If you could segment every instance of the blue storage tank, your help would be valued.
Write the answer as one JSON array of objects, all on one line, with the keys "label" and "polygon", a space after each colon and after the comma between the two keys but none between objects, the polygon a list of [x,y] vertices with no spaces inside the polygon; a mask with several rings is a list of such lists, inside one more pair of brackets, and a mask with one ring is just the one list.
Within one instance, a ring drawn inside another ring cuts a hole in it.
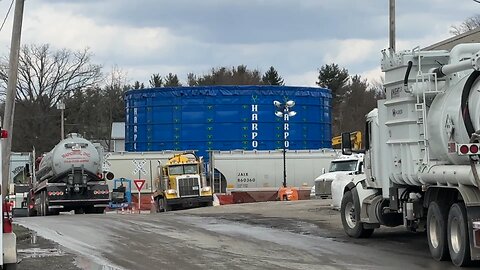
[{"label": "blue storage tank", "polygon": [[[207,150],[265,150],[282,149],[286,135],[286,147],[291,150],[308,149],[331,148],[331,92],[327,89],[312,87],[269,86],[203,86],[199,87],[172,87],[132,90],[125,93],[126,113],[126,150],[135,152],[142,151],[177,150],[198,150],[198,154],[208,158]],[[273,104],[274,99],[283,103],[289,100],[295,101],[295,105],[292,109],[296,112],[295,116],[286,119],[287,123],[284,126],[284,119],[275,115],[276,108]]]}]

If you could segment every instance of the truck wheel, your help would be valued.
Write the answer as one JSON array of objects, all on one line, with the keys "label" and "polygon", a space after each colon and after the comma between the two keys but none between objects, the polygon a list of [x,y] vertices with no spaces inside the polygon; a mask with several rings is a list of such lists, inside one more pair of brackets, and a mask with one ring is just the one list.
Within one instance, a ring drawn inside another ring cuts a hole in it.
[{"label": "truck wheel", "polygon": [[5,264],[2,269],[5,270],[16,270],[17,268],[17,263],[8,263],[10,264]]},{"label": "truck wheel", "polygon": [[42,200],[43,210],[43,214],[44,216],[48,216],[50,214],[49,212],[47,200],[47,191],[43,191],[42,194]]},{"label": "truck wheel", "polygon": [[164,198],[159,198],[158,201],[158,212],[164,212],[171,211],[172,209],[172,207],[168,205],[166,198],[162,197]]},{"label": "truck wheel", "polygon": [[463,203],[456,203],[451,206],[448,216],[448,226],[447,230],[448,236],[448,245],[450,256],[454,265],[459,266],[465,266],[471,263],[470,253],[470,247],[468,231],[467,222],[467,218],[466,209]]},{"label": "truck wheel", "polygon": [[427,235],[429,247],[431,255],[434,259],[438,261],[442,261],[447,260],[449,256],[448,252],[447,237],[447,221],[448,215],[446,207],[440,207],[437,202],[434,201],[429,204],[427,216]]},{"label": "truck wheel", "polygon": [[40,193],[40,207],[39,205],[40,209],[39,214],[41,216],[46,216],[45,201],[45,193],[46,192],[42,191]]},{"label": "truck wheel", "polygon": [[342,199],[341,208],[341,215],[342,223],[344,230],[348,236],[355,238],[367,238],[371,236],[374,230],[375,229],[365,229],[363,225],[360,221],[360,211],[359,207],[355,205],[353,195],[351,191],[347,191],[344,195]]},{"label": "truck wheel", "polygon": [[30,217],[38,215],[37,214],[37,210],[36,212],[35,207],[31,208],[29,208],[28,211],[28,216]]}]

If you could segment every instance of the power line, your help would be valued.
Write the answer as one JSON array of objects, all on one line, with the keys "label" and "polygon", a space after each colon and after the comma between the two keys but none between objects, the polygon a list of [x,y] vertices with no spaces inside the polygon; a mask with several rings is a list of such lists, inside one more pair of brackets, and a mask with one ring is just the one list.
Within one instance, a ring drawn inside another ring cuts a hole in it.
[{"label": "power line", "polygon": [[0,27],[0,32],[1,32],[8,17],[14,2],[14,0],[12,0],[6,15],[3,21],[1,26]]}]

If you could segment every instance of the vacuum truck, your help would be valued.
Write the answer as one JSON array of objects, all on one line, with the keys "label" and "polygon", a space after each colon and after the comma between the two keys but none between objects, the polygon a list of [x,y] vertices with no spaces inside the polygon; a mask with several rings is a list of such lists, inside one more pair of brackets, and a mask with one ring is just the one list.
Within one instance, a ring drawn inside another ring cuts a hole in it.
[{"label": "vacuum truck", "polygon": [[[480,259],[480,142],[480,44],[459,44],[450,51],[424,51],[416,49],[396,53],[392,50],[384,50],[381,65],[385,78],[386,99],[378,101],[377,108],[366,115],[365,149],[364,164],[366,173],[348,176],[353,180],[344,188],[341,206],[341,217],[345,233],[352,237],[369,237],[379,225],[392,226],[404,225],[411,231],[426,230],[431,256],[437,260],[451,260],[455,266],[463,266]],[[349,133],[342,135],[342,150],[344,154],[352,153]]]},{"label": "vacuum truck", "polygon": [[38,169],[34,171],[31,183],[31,188],[28,195],[29,209],[29,214],[43,216],[57,214],[61,211],[69,211],[73,210],[77,213],[103,213],[109,202],[109,189],[102,172],[103,151],[100,147],[96,147],[89,141],[83,138],[77,133],[68,134],[65,139],[60,141],[52,150],[35,162],[36,167],[38,164]]}]

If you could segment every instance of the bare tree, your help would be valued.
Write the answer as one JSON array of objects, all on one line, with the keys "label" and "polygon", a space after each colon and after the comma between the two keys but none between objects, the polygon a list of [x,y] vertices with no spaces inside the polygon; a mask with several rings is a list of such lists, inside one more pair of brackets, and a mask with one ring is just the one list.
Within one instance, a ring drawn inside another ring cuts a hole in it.
[{"label": "bare tree", "polygon": [[450,33],[456,36],[474,29],[478,27],[480,27],[480,14],[478,14],[468,18],[463,22],[459,25],[455,26],[456,25],[452,26],[451,27]]},{"label": "bare tree", "polygon": [[[88,49],[77,51],[71,51],[66,49],[54,50],[47,44],[42,45],[24,45],[20,51],[19,70],[16,99],[17,103],[14,124],[15,129],[13,149],[15,151],[29,151],[33,145],[38,149],[46,150],[58,142],[60,135],[59,123],[60,119],[60,112],[55,107],[59,100],[67,98],[76,92],[95,87],[102,81],[101,66],[91,63],[91,54]],[[0,60],[0,94],[5,95],[6,88],[8,81],[8,58],[3,56]]]}]

